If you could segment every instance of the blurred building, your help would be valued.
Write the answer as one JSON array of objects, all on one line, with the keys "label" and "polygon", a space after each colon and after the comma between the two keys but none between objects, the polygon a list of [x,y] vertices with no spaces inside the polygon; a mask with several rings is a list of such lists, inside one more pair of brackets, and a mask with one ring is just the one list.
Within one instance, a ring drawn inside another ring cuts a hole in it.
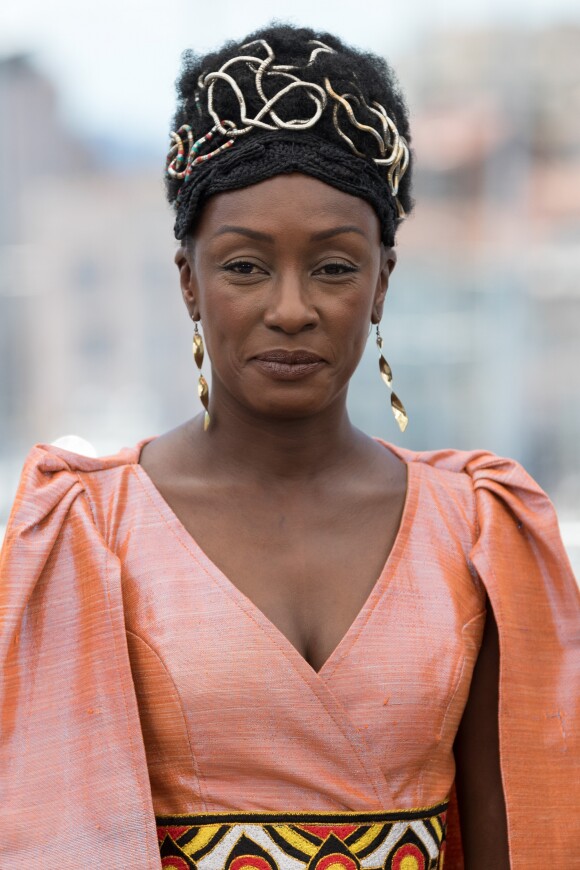
[{"label": "blurred building", "polygon": [[[413,382],[413,397],[420,393],[419,409],[426,425],[418,425],[421,432],[460,446],[483,446],[521,458],[545,487],[577,511],[580,488],[580,409],[578,375],[580,364],[580,196],[580,27],[565,27],[546,30],[497,30],[433,34],[397,67],[409,94],[417,162],[417,210],[401,234],[401,261],[410,260],[409,308],[424,313],[397,344],[397,354],[406,357],[410,375],[417,361],[421,362],[420,383]],[[452,420],[450,428],[441,418]]]},{"label": "blurred building", "polygon": [[161,173],[126,175],[110,171],[94,172],[80,179],[46,179],[32,194],[40,200],[31,217],[35,256],[27,262],[25,284],[39,288],[33,332],[36,376],[28,394],[35,418],[28,423],[37,438],[50,439],[72,431],[94,442],[101,449],[116,450],[122,440],[141,438],[177,423],[197,406],[197,388],[191,352],[191,326],[181,296],[177,269],[173,262],[172,216],[164,201]]},{"label": "blurred building", "polygon": [[35,441],[50,441],[70,432],[85,436],[103,453],[181,421],[185,401],[196,407],[196,379],[192,370],[190,327],[181,298],[173,254],[172,216],[164,200],[162,174],[158,165],[144,172],[126,172],[126,148],[120,147],[117,166],[113,142],[101,149],[78,138],[62,121],[54,88],[28,58],[22,55],[0,61],[0,525],[5,521],[24,454]]},{"label": "blurred building", "polygon": [[22,190],[32,187],[38,179],[48,176],[67,176],[90,170],[95,163],[84,142],[63,126],[58,109],[58,98],[52,83],[36,69],[31,58],[24,54],[0,59],[0,195],[2,205],[0,209],[0,241],[2,245],[21,242],[27,233],[27,222],[21,197]]},{"label": "blurred building", "polygon": [[34,324],[38,317],[37,300],[40,287],[29,283],[25,274],[26,263],[35,253],[35,240],[31,230],[31,218],[38,204],[32,192],[45,178],[66,177],[92,170],[91,156],[83,143],[63,127],[58,115],[57,96],[51,83],[35,69],[30,59],[23,54],[0,60],[0,443],[4,453],[13,451],[29,434],[28,421],[35,413],[31,400],[39,368],[34,346]]}]

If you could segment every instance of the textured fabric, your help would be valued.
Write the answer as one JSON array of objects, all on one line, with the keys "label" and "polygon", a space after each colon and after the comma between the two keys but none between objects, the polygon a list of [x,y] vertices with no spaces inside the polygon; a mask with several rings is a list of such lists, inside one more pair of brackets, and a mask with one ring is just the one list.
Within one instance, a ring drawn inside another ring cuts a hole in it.
[{"label": "textured fabric", "polygon": [[[34,866],[41,847],[43,867],[111,866],[160,868],[155,815],[212,812],[381,812],[444,802],[453,783],[452,741],[464,706],[481,637],[485,585],[498,622],[501,655],[500,700],[501,759],[513,867],[567,866],[580,836],[580,823],[569,807],[579,805],[578,704],[579,598],[550,502],[518,464],[486,453],[443,452],[415,454],[387,445],[408,463],[409,490],[396,543],[372,592],[342,641],[318,674],[258,609],[203,555],[137,463],[142,443],[110,457],[95,459],[40,445],[29,454],[9,524],[0,565],[1,634],[0,855],[5,865]],[[457,821],[450,806],[446,868],[461,868]]]},{"label": "textured fabric", "polygon": [[[99,525],[120,561],[130,656],[143,729],[156,814],[228,811],[372,811],[429,806],[447,799],[454,777],[452,745],[466,699],[485,619],[483,587],[469,569],[468,554],[474,543],[475,509],[469,479],[413,463],[410,469],[407,498],[398,537],[374,589],[342,640],[317,673],[254,604],[230,582],[195,543],[139,465],[125,466],[87,481]],[[123,509],[109,514],[112,501],[123,503]],[[432,547],[436,535],[441,546]]]},{"label": "textured fabric", "polygon": [[196,219],[204,202],[212,195],[249,186],[281,174],[297,172],[311,176],[351,195],[363,198],[373,206],[380,221],[382,241],[389,246],[394,243],[395,229],[399,221],[397,207],[389,186],[386,169],[355,155],[312,134],[278,131],[239,139],[230,150],[198,166],[181,186],[176,204],[175,238],[182,240],[192,231]]}]

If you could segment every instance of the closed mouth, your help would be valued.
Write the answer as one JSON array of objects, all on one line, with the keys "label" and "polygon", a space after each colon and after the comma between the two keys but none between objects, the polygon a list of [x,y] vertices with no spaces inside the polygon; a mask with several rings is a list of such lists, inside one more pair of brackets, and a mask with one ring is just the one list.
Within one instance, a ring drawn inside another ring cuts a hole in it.
[{"label": "closed mouth", "polygon": [[304,350],[297,350],[289,351],[281,349],[274,349],[256,355],[254,358],[265,362],[276,363],[287,366],[302,365],[310,365],[324,362],[324,359],[317,354]]},{"label": "closed mouth", "polygon": [[265,375],[278,381],[298,381],[318,371],[326,365],[326,361],[320,356],[310,351],[300,349],[289,351],[282,349],[273,349],[257,354],[252,361]]}]

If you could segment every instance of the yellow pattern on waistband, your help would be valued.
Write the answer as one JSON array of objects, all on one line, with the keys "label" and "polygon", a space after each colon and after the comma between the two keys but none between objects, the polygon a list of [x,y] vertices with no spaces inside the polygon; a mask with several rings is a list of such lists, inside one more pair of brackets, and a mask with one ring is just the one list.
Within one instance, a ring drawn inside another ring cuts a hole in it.
[{"label": "yellow pattern on waistband", "polygon": [[404,870],[442,870],[445,848],[447,802],[423,809],[365,813],[361,812],[305,813],[246,812],[160,816],[156,818],[163,870]]}]

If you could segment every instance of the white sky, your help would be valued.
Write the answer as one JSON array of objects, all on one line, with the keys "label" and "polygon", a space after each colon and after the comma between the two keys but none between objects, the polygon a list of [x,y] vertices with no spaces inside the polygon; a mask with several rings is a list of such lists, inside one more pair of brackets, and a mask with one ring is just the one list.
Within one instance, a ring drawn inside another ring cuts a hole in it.
[{"label": "white sky", "polygon": [[202,53],[229,38],[238,38],[269,21],[273,17],[332,31],[351,43],[381,53],[395,61],[421,35],[435,34],[438,28],[509,21],[525,28],[556,20],[580,22],[580,0],[396,0],[276,0],[134,0],[0,0],[0,56],[19,51],[32,51],[39,67],[49,73],[59,89],[64,114],[74,126],[95,134],[117,134],[124,139],[139,129],[143,139],[154,142],[161,138],[164,146],[174,101],[173,83],[177,75],[181,50],[189,46]]}]

